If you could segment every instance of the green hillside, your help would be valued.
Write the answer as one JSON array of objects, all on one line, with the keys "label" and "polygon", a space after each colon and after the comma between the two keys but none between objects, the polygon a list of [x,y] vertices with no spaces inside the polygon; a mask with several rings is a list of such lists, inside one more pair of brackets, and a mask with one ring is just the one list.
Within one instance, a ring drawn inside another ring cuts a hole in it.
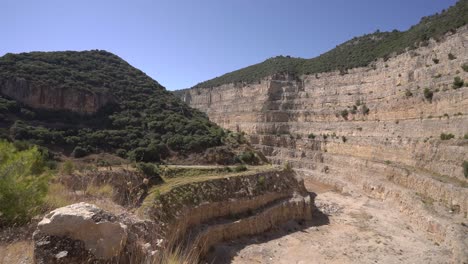
[{"label": "green hillside", "polygon": [[347,69],[365,66],[379,58],[387,58],[395,54],[399,54],[403,52],[408,48],[413,49],[420,45],[427,45],[427,41],[431,38],[438,39],[449,31],[455,32],[457,28],[467,24],[468,20],[468,0],[460,0],[456,5],[441,13],[427,17],[423,17],[419,23],[406,31],[401,32],[396,30],[389,32],[377,32],[352,39],[317,57],[310,59],[295,58],[282,56],[268,59],[264,62],[247,67],[195,85],[194,88],[205,87],[214,87],[229,83],[239,83],[241,82],[252,83],[272,74],[288,72],[296,75],[309,74],[339,70],[345,73]]},{"label": "green hillside", "polygon": [[206,115],[187,106],[155,81],[117,56],[108,52],[95,50],[79,52],[70,51],[64,52],[38,52],[15,54],[7,54],[0,58],[0,85],[6,80],[13,78],[22,78],[28,81],[29,86],[82,89],[102,93],[113,97],[115,103],[108,104],[93,115],[86,116],[64,111],[49,111],[30,108],[0,94],[0,136],[16,140],[26,140],[60,150],[78,156],[101,151],[115,152],[121,156],[147,161],[158,160],[167,156],[170,151],[185,153],[201,151],[209,147],[220,145],[225,131],[209,121]]}]

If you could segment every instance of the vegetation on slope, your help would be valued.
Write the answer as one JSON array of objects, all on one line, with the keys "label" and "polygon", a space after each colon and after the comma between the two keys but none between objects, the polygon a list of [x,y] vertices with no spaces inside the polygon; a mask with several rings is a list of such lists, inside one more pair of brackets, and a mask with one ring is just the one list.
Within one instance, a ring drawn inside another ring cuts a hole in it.
[{"label": "vegetation on slope", "polygon": [[78,157],[93,152],[108,151],[140,161],[157,161],[165,157],[172,151],[185,153],[201,151],[209,147],[221,145],[225,131],[207,119],[206,115],[189,107],[145,74],[109,52],[96,50],[80,52],[37,52],[17,54],[8,54],[0,58],[0,82],[12,78],[23,78],[31,85],[37,87],[64,87],[102,93],[115,98],[114,103],[108,105],[92,116],[84,116],[74,113],[62,111],[50,111],[33,109],[0,95],[0,136],[16,140],[27,140],[40,145],[44,145],[73,154]]},{"label": "vegetation on slope", "polygon": [[26,222],[40,210],[47,192],[48,180],[49,179],[43,157],[39,150],[35,147],[24,150],[19,150],[12,144],[5,141],[0,141],[0,226],[15,224],[20,224]]},{"label": "vegetation on slope", "polygon": [[427,45],[429,39],[432,38],[437,40],[449,31],[455,32],[457,28],[466,25],[468,21],[468,0],[460,0],[456,5],[441,13],[427,17],[423,17],[419,23],[406,31],[401,32],[396,30],[389,32],[383,32],[377,31],[374,33],[354,38],[319,56],[315,58],[309,59],[295,58],[287,56],[280,56],[269,59],[261,63],[250,66],[195,85],[194,88],[210,87],[214,87],[229,83],[252,83],[258,81],[263,78],[276,73],[290,73],[295,75],[310,74],[339,70],[344,74],[347,69],[366,66],[377,59],[382,58],[386,59],[395,54],[403,53],[407,48],[413,49],[421,45]]}]

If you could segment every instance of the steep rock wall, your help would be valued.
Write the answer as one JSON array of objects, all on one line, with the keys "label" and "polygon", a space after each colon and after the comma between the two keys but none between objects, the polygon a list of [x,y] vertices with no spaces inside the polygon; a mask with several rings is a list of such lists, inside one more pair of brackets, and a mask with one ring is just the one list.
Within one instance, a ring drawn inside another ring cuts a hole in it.
[{"label": "steep rock wall", "polygon": [[[344,155],[369,160],[397,162],[410,166],[424,169],[466,182],[461,165],[468,157],[466,140],[461,139],[468,131],[468,87],[453,89],[452,84],[457,75],[468,82],[468,73],[462,69],[462,65],[468,62],[468,29],[464,27],[440,42],[431,41],[429,45],[405,53],[385,61],[381,60],[369,67],[352,69],[345,75],[335,72],[297,77],[279,74],[265,79],[255,84],[229,84],[218,87],[191,89],[181,95],[184,101],[208,114],[211,120],[228,129],[244,131],[251,136],[252,143],[264,149],[270,158],[314,161],[333,155]],[[441,133],[453,133],[456,139],[443,141],[439,138]],[[434,92],[431,100],[427,99],[424,94],[425,87]],[[457,58],[449,60],[449,52]],[[370,111],[366,114],[362,113],[366,107]],[[311,134],[316,135],[314,139],[307,138]],[[349,113],[346,117],[343,113],[344,109]]]},{"label": "steep rock wall", "polygon": [[12,78],[14,79],[0,80],[0,93],[6,96],[16,100],[32,108],[43,109],[58,111],[63,110],[75,112],[81,114],[92,114],[97,112],[102,107],[108,103],[113,101],[113,99],[109,94],[93,92],[83,89],[78,89],[63,87],[51,87],[37,86],[28,82],[27,80],[19,78]]},{"label": "steep rock wall", "polygon": [[[455,259],[463,259],[467,254],[463,249],[468,242],[466,238],[454,239],[456,235],[468,233],[459,223],[466,222],[468,210],[468,180],[465,176],[462,164],[468,160],[468,140],[464,138],[468,131],[468,87],[452,88],[456,76],[468,82],[468,73],[461,67],[468,64],[468,28],[462,27],[439,42],[431,40],[428,46],[420,47],[384,61],[380,60],[367,67],[352,69],[346,73],[332,72],[301,76],[277,74],[252,84],[228,84],[217,87],[190,89],[178,94],[184,101],[208,114],[211,120],[228,129],[246,132],[252,144],[263,151],[272,163],[278,164],[287,162],[302,172],[305,179],[313,179],[334,185],[346,192],[351,184],[361,191],[376,198],[390,200],[408,215],[412,224],[425,231],[436,241],[449,243],[454,250]],[[455,139],[441,140],[441,133],[452,133]],[[426,89],[433,92],[432,99]]]}]

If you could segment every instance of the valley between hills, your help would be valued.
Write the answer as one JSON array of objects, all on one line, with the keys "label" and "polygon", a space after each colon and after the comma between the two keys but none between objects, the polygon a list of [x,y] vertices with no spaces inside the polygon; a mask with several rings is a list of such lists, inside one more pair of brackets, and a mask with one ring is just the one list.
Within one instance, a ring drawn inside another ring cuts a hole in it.
[{"label": "valley between hills", "polygon": [[355,38],[315,58],[307,59],[279,56],[198,84],[191,88],[170,92],[157,82],[116,55],[102,50],[7,54],[0,59],[0,263],[468,263],[468,26],[468,1],[462,0],[446,11],[426,18],[406,31],[378,32]]}]

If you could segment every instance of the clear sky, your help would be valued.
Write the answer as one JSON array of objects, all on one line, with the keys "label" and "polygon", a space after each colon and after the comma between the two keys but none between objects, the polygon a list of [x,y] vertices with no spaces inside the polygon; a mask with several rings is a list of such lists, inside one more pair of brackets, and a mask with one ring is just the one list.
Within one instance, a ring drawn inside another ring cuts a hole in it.
[{"label": "clear sky", "polygon": [[421,17],[433,14],[454,4],[455,0],[251,0],[40,0],[0,0],[0,56],[12,52],[78,50],[103,49],[114,53],[148,74],[170,90],[192,87],[197,83],[278,55],[289,55],[297,57],[312,58],[355,36],[373,32],[378,29],[385,31],[396,29],[405,30],[419,21]]}]

